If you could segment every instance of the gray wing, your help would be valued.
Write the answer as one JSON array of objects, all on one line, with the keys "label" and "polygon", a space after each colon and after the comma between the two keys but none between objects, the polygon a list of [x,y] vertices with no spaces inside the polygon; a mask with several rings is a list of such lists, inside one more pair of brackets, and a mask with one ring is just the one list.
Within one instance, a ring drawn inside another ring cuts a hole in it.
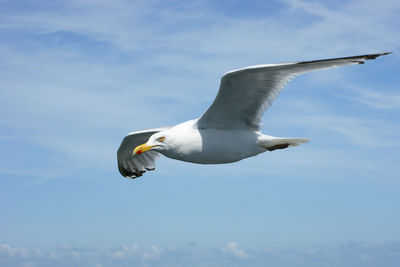
[{"label": "gray wing", "polygon": [[150,136],[154,134],[163,130],[168,129],[168,127],[161,128],[138,131],[127,134],[121,143],[117,153],[118,168],[120,172],[124,177],[133,179],[140,176],[148,170],[155,170],[155,161],[159,155],[159,153],[154,151],[148,151],[139,155],[137,154],[132,154],[135,147],[144,143],[148,140]]},{"label": "gray wing", "polygon": [[316,70],[348,65],[359,64],[363,64],[365,60],[370,60],[389,53],[381,53],[339,58],[310,61],[291,63],[262,65],[252,66],[245,68],[228,72],[222,77],[219,91],[217,97],[209,108],[198,121],[199,128],[211,128],[228,129],[249,128],[253,130],[260,131],[262,116],[265,111],[272,103],[288,82],[297,76],[304,73]]}]

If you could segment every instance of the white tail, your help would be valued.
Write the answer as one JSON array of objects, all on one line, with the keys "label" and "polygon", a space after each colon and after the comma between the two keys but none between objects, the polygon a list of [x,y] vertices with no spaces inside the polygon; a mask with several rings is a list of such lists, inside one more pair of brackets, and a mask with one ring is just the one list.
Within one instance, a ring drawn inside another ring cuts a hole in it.
[{"label": "white tail", "polygon": [[271,151],[279,149],[283,149],[292,146],[297,146],[301,144],[309,142],[311,140],[308,138],[281,138],[264,135],[262,135],[259,139],[259,144],[269,151]]}]

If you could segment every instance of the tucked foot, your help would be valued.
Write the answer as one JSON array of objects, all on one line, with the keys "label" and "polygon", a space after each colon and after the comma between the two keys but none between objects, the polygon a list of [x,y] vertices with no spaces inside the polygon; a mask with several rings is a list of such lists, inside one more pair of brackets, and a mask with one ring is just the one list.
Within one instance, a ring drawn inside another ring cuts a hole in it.
[{"label": "tucked foot", "polygon": [[271,147],[268,147],[267,150],[269,151],[273,151],[279,149],[283,149],[287,148],[290,144],[278,144]]}]

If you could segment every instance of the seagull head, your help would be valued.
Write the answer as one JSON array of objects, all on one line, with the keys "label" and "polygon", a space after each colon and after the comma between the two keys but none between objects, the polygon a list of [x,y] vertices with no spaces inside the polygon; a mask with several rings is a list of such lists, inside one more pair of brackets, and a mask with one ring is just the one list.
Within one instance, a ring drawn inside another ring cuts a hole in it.
[{"label": "seagull head", "polygon": [[165,150],[168,146],[168,142],[166,134],[166,132],[164,131],[153,134],[150,138],[149,138],[147,142],[143,144],[138,146],[134,149],[133,154],[140,154],[147,151],[152,150],[160,151],[161,150]]}]

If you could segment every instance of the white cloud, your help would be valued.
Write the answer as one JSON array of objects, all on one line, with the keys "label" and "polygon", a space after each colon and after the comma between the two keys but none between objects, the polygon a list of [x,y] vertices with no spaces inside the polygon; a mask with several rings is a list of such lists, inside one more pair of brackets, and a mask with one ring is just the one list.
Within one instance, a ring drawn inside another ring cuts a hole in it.
[{"label": "white cloud", "polygon": [[163,253],[163,249],[160,248],[154,245],[153,245],[150,250],[150,251],[144,253],[142,257],[142,259],[146,261],[149,260],[154,260],[159,259],[162,253]]},{"label": "white cloud", "polygon": [[238,248],[238,247],[237,243],[233,242],[230,242],[226,244],[226,245],[221,251],[234,257],[238,259],[243,259],[250,258],[250,255],[244,251]]},{"label": "white cloud", "polygon": [[[376,266],[383,262],[388,266],[396,266],[400,259],[399,249],[400,242],[392,242],[374,243],[356,242],[337,244],[316,245],[305,247],[292,248],[288,247],[284,248],[280,247],[253,249],[246,252],[238,247],[237,243],[229,241],[219,254],[213,254],[210,249],[199,247],[192,248],[192,253],[182,255],[179,250],[170,251],[166,248],[152,246],[148,252],[141,253],[137,245],[125,246],[115,252],[123,252],[116,257],[107,257],[105,251],[82,251],[79,259],[66,258],[58,246],[54,252],[37,253],[32,250],[21,248],[16,249],[5,243],[1,243],[0,250],[0,265],[21,267],[28,266],[39,266],[43,267],[60,266],[117,266],[165,266],[226,266],[325,266],[337,265],[344,266],[364,266],[371,267]],[[54,253],[62,255],[52,258],[47,256]],[[22,258],[20,253],[22,249],[24,252]],[[65,250],[70,251],[70,247]]]},{"label": "white cloud", "polygon": [[164,250],[164,249],[159,247],[153,244],[149,250],[141,250],[138,245],[135,244],[130,246],[125,245],[120,249],[116,250],[111,253],[111,258],[116,260],[120,260],[123,261],[133,259],[146,261],[155,260],[159,259],[162,254]]},{"label": "white cloud", "polygon": [[2,257],[21,258],[26,258],[27,256],[27,250],[22,248],[16,248],[11,246],[11,245],[4,243],[0,243],[0,255],[2,255]]},{"label": "white cloud", "polygon": [[114,251],[111,255],[112,258],[115,259],[119,260],[123,260],[127,258],[137,256],[137,254],[138,256],[139,246],[135,244],[131,246],[128,246],[124,245],[120,250]]}]

